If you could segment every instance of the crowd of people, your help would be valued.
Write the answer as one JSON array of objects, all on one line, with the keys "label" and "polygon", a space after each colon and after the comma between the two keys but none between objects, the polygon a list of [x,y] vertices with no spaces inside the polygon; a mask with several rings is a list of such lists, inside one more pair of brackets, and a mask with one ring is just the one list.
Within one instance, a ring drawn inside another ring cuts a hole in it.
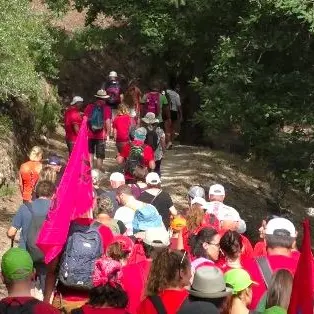
[{"label": "crowd of people", "polygon": [[[12,240],[12,247],[2,256],[1,269],[3,280],[9,295],[0,301],[0,313],[36,313],[155,314],[220,313],[224,314],[273,313],[287,313],[292,289],[293,279],[300,254],[296,244],[297,232],[293,223],[286,218],[275,216],[265,217],[259,229],[260,241],[253,244],[246,233],[246,223],[235,208],[225,204],[226,190],[221,184],[212,184],[207,192],[201,185],[190,186],[186,196],[187,204],[186,210],[177,210],[171,196],[163,185],[161,162],[166,149],[172,147],[177,128],[176,123],[182,119],[180,99],[175,91],[153,86],[151,91],[143,95],[133,81],[126,92],[122,94],[116,72],[110,72],[109,81],[95,95],[96,101],[83,109],[83,99],[76,95],[65,113],[66,142],[71,155],[84,115],[88,122],[88,134],[89,152],[94,168],[91,172],[94,195],[93,207],[71,222],[63,249],[49,264],[45,263],[43,254],[36,244],[36,239],[50,208],[64,169],[60,158],[53,154],[47,160],[43,159],[44,152],[38,145],[31,150],[28,161],[20,167],[20,184],[23,203],[17,211],[7,232],[7,236]],[[122,172],[112,172],[107,183],[102,173],[107,141],[112,134],[116,142],[117,162]],[[21,231],[17,247],[13,247],[19,230]]]}]

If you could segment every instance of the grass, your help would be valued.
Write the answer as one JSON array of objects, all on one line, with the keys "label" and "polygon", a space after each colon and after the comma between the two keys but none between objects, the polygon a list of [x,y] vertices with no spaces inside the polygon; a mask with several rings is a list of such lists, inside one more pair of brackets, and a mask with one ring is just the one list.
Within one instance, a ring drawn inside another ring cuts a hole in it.
[{"label": "grass", "polygon": [[2,185],[4,186],[0,187],[0,198],[9,197],[13,196],[16,190],[14,186],[10,185]]}]

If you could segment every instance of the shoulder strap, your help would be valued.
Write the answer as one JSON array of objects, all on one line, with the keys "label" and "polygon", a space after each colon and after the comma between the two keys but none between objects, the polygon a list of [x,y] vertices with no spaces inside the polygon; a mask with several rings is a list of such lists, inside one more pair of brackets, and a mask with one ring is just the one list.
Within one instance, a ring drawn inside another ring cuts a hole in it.
[{"label": "shoulder strap", "polygon": [[155,308],[158,314],[167,314],[167,312],[163,303],[160,297],[161,296],[155,295],[151,296],[149,296],[149,298],[151,302]]},{"label": "shoulder strap", "polygon": [[157,197],[161,194],[162,190],[160,190],[154,197],[150,203],[151,204],[155,201]]},{"label": "shoulder strap", "polygon": [[257,263],[260,273],[267,288],[267,290],[269,286],[271,281],[272,275],[273,272],[271,268],[268,260],[267,257],[263,256],[259,256],[261,257],[256,257],[255,259]]}]

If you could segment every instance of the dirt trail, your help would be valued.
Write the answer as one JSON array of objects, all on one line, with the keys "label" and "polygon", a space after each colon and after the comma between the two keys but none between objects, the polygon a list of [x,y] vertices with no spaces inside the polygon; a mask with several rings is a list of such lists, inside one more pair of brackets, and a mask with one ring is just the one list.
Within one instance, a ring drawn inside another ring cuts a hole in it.
[{"label": "dirt trail", "polygon": [[[214,183],[220,183],[225,186],[227,193],[226,204],[230,205],[236,208],[247,222],[247,232],[251,238],[255,240],[258,238],[257,229],[261,221],[269,212],[273,197],[272,193],[272,189],[267,179],[266,173],[262,170],[260,165],[247,162],[235,156],[219,152],[212,151],[206,148],[179,145],[175,145],[174,149],[167,151],[162,166],[162,186],[169,192],[173,199],[175,206],[179,209],[184,209],[187,205],[187,191],[190,186],[195,184],[199,184],[207,188]],[[10,224],[13,216],[21,202],[20,194],[17,187],[15,192],[11,197],[0,198],[0,254],[10,247],[10,242],[6,236],[6,231]],[[297,192],[293,191],[289,191],[286,196],[283,203],[286,210],[298,225],[301,220],[306,216],[306,209],[304,201],[301,195]],[[54,152],[62,156],[66,161],[67,155],[66,146],[64,142],[64,133],[62,128],[59,128],[52,138],[49,139],[47,145],[43,145],[48,156],[49,152]],[[108,143],[107,157],[105,161],[106,170],[105,179],[108,178],[111,172],[119,170],[119,167],[115,161],[116,152],[114,142]],[[0,299],[5,293],[3,286],[0,289]]]}]

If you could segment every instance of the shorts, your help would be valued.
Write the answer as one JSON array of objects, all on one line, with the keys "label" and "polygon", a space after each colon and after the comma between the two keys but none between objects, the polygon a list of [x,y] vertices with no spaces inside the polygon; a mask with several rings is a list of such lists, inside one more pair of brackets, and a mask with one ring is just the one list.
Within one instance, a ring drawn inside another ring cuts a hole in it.
[{"label": "shorts", "polygon": [[89,139],[88,143],[89,147],[89,153],[97,156],[96,157],[96,158],[101,159],[105,159],[106,142],[105,140],[97,139]]},{"label": "shorts", "polygon": [[176,111],[170,111],[171,121],[177,121],[178,119],[178,112]]}]

